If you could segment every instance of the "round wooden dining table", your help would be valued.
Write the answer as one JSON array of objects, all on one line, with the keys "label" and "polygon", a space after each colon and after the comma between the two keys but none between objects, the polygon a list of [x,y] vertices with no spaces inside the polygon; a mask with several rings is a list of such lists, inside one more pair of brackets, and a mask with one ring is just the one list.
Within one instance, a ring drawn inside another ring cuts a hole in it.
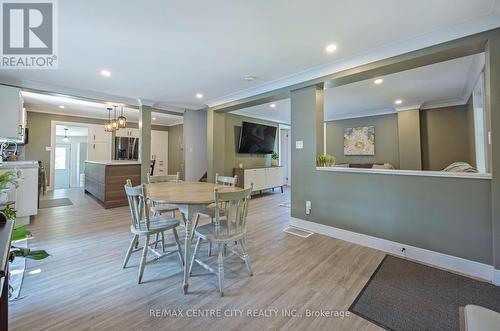
[{"label": "round wooden dining table", "polygon": [[210,204],[214,203],[214,190],[217,188],[219,192],[232,192],[241,191],[243,188],[218,185],[213,183],[199,182],[180,181],[178,182],[166,182],[146,184],[146,190],[147,194],[150,199],[176,205],[179,209],[182,215],[185,229],[184,270],[184,274],[183,289],[185,294],[187,294],[189,285],[189,264],[191,259],[192,249],[192,242],[191,235],[193,222],[198,212],[204,209]]}]

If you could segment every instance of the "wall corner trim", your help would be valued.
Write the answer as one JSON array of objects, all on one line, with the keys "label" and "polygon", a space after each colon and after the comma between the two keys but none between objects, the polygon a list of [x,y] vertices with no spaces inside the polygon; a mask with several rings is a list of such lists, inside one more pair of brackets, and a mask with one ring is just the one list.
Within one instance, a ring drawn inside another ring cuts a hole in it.
[{"label": "wall corner trim", "polygon": [[[493,266],[429,250],[403,244],[346,230],[325,225],[292,217],[290,219],[290,226],[301,228],[320,234],[353,243],[379,250],[394,255],[455,272],[490,282],[497,286],[500,286],[500,270],[495,270]],[[403,247],[405,248],[405,253],[400,252]]]}]

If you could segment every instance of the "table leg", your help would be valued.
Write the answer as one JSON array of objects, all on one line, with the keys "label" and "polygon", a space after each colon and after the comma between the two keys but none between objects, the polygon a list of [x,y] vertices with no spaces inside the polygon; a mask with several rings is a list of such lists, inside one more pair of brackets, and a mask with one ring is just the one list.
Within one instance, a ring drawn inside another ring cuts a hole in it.
[{"label": "table leg", "polygon": [[191,258],[191,244],[192,246],[191,233],[192,230],[191,225],[191,215],[187,215],[187,217],[182,213],[184,219],[185,233],[185,237],[184,260],[184,271],[183,288],[184,294],[187,294],[189,285],[189,266]]},{"label": "table leg", "polygon": [[189,286],[189,266],[191,261],[192,249],[192,235],[191,237],[192,230],[193,220],[196,216],[198,212],[204,209],[206,205],[183,205],[179,207],[183,219],[185,230],[184,257],[184,269],[183,288],[184,294],[187,294]]}]

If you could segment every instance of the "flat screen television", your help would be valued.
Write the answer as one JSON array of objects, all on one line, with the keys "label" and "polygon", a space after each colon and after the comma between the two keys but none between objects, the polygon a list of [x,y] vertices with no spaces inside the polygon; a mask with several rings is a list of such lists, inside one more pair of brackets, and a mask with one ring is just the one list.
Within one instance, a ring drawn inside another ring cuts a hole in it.
[{"label": "flat screen television", "polygon": [[277,128],[275,127],[264,125],[247,122],[243,122],[242,125],[240,137],[238,153],[243,154],[270,154],[274,152],[276,134]]}]

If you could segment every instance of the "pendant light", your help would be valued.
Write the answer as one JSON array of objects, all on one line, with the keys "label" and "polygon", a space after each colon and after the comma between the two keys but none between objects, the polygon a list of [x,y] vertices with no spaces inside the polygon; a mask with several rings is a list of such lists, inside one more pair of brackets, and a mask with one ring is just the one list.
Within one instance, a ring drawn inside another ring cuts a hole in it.
[{"label": "pendant light", "polygon": [[127,119],[124,115],[123,108],[123,106],[121,106],[121,115],[117,118],[118,120],[118,128],[126,128],[127,126]]},{"label": "pendant light", "polygon": [[119,129],[118,121],[116,115],[116,110],[117,106],[116,105],[112,107],[114,107],[114,113],[113,120],[111,122],[112,127],[112,131],[115,131]]},{"label": "pendant light", "polygon": [[63,139],[64,142],[68,142],[69,140],[68,135],[67,137],[67,133],[68,129],[67,128],[63,129],[65,130],[65,135]]},{"label": "pendant light", "polygon": [[107,108],[108,112],[108,120],[105,124],[105,132],[113,132],[112,126],[111,113],[112,108],[110,107]]}]

